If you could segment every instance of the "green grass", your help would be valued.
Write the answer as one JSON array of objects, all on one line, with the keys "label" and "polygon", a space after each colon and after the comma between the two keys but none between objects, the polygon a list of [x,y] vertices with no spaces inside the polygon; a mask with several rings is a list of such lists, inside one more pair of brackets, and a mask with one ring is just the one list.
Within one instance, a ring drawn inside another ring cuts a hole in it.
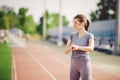
[{"label": "green grass", "polygon": [[12,51],[10,47],[9,49],[6,44],[2,43],[0,43],[0,80],[12,80],[12,54],[11,56]]}]

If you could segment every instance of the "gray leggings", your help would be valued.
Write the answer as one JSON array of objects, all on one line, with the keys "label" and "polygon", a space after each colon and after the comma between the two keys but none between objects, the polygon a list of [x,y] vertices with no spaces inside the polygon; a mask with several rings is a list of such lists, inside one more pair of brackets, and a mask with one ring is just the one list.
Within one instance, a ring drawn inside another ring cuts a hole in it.
[{"label": "gray leggings", "polygon": [[70,80],[79,80],[81,77],[81,80],[91,80],[91,65],[90,61],[81,61],[77,60],[79,61],[72,59],[71,61],[71,65],[70,76]]}]

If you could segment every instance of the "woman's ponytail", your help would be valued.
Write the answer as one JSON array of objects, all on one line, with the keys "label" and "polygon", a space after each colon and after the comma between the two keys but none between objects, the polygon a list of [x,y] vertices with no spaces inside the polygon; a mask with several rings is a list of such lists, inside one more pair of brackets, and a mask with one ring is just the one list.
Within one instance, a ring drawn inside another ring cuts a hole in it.
[{"label": "woman's ponytail", "polygon": [[90,23],[88,19],[87,18],[87,22],[85,26],[85,30],[88,31],[89,25]]}]

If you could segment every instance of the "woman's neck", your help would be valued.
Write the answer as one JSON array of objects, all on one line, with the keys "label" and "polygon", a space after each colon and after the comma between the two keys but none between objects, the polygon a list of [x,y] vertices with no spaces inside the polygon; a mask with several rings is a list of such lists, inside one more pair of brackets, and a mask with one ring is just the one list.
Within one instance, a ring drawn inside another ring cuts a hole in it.
[{"label": "woman's neck", "polygon": [[78,36],[79,38],[85,35],[87,31],[84,29],[82,29],[78,31]]}]

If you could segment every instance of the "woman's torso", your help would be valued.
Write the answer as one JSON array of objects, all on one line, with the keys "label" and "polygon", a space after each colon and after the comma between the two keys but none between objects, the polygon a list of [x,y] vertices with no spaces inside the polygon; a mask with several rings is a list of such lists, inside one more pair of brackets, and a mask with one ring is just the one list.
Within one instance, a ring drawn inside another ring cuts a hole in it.
[{"label": "woman's torso", "polygon": [[[86,32],[86,34],[80,38],[78,36],[78,32],[75,32],[71,34],[71,41],[72,39],[71,45],[85,46],[88,46],[89,42],[89,38],[94,35],[90,34],[92,33]],[[90,60],[88,52],[84,51],[76,50],[77,51],[73,51],[72,54],[72,59],[76,60],[85,61],[89,61]]]}]

